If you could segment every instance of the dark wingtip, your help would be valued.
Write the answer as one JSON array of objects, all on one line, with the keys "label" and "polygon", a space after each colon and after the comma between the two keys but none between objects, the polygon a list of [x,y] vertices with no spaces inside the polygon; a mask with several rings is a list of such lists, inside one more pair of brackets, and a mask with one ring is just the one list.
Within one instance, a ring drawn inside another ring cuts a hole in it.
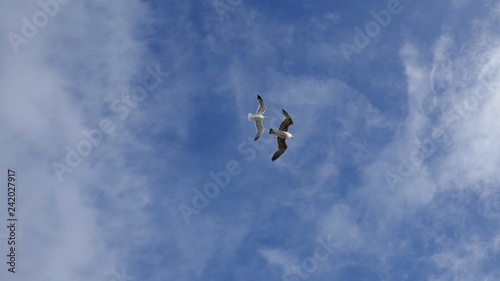
[{"label": "dark wingtip", "polygon": [[283,109],[282,108],[283,114],[285,117],[285,119],[289,119],[290,120],[290,124],[293,124],[293,121],[290,115]]},{"label": "dark wingtip", "polygon": [[258,94],[257,97],[258,100],[262,100],[261,96]]},{"label": "dark wingtip", "polygon": [[273,155],[271,161],[272,159],[272,163],[273,162],[281,156],[281,154],[279,155],[277,155],[278,151],[276,151]]},{"label": "dark wingtip", "polygon": [[272,128],[269,130],[269,134],[272,134],[273,129]]}]

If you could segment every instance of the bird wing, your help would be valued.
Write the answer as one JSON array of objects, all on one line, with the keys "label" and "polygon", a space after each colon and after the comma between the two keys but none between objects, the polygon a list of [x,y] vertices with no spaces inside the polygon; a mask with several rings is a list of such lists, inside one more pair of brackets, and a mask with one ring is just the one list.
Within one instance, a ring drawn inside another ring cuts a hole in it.
[{"label": "bird wing", "polygon": [[272,161],[274,161],[284,153],[287,148],[287,146],[285,141],[286,140],[280,137],[277,137],[278,148],[274,154],[272,158]]},{"label": "bird wing", "polygon": [[282,111],[283,113],[284,119],[280,125],[279,130],[287,132],[288,131],[288,127],[293,124],[292,118],[291,118],[287,112],[283,109]]},{"label": "bird wing", "polygon": [[259,106],[256,112],[257,115],[262,115],[266,110],[266,106],[263,100],[260,96],[261,95],[257,95],[258,103],[259,101]]},{"label": "bird wing", "polygon": [[262,121],[260,121],[256,120],[255,123],[257,129],[257,133],[254,140],[255,141],[261,136],[264,131],[264,127],[263,126]]}]

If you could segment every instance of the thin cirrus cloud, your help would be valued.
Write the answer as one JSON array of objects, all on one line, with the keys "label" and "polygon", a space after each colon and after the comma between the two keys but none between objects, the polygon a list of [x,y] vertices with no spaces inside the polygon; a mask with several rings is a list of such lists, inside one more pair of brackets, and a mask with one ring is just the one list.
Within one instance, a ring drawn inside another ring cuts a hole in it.
[{"label": "thin cirrus cloud", "polygon": [[[102,5],[96,2],[65,1],[64,5],[60,3],[58,13],[49,17],[47,24],[39,27],[36,34],[27,43],[18,45],[16,53],[8,40],[3,40],[2,51],[1,106],[2,130],[9,138],[2,138],[2,146],[10,148],[2,151],[1,167],[11,167],[17,170],[19,176],[18,207],[19,211],[18,244],[18,263],[16,277],[20,280],[44,279],[57,280],[110,280],[113,270],[120,268],[124,255],[109,243],[117,230],[127,224],[125,218],[119,214],[121,203],[108,202],[108,212],[99,215],[100,200],[96,193],[106,196],[115,195],[136,189],[142,181],[140,175],[120,178],[109,175],[108,171],[117,170],[124,172],[124,162],[118,152],[122,149],[110,149],[114,140],[124,135],[120,130],[105,140],[101,147],[95,148],[97,157],[88,159],[61,184],[50,167],[51,162],[64,157],[65,146],[73,146],[82,138],[81,131],[95,125],[95,121],[103,117],[101,110],[120,94],[116,89],[130,88],[129,82],[139,70],[145,67],[140,61],[144,49],[136,42],[134,26],[148,11],[141,3],[130,3],[127,7],[113,3]],[[22,35],[23,17],[32,20],[32,15],[43,10],[36,0],[20,3],[1,3],[2,11],[9,11],[8,16],[2,18],[2,34],[13,32]],[[103,166],[94,161],[111,155],[116,160]],[[0,272],[2,279],[11,278],[3,262]],[[132,205],[140,204],[141,196],[136,196]],[[136,211],[131,217],[141,219],[140,211]],[[0,248],[5,249],[6,241],[2,239]],[[139,230],[130,229],[132,234]],[[118,34],[110,39],[110,34]],[[124,243],[119,238],[116,243]]]},{"label": "thin cirrus cloud", "polygon": [[[498,77],[498,58],[497,36],[489,32],[497,12],[494,12],[474,29],[475,35],[468,46],[460,48],[455,42],[457,34],[444,33],[434,44],[434,60],[426,60],[422,51],[409,42],[402,49],[400,54],[405,65],[408,87],[408,116],[403,127],[376,162],[365,169],[365,184],[360,193],[368,198],[366,209],[374,215],[366,216],[359,214],[356,219],[367,219],[363,224],[364,231],[372,233],[375,243],[364,242],[362,254],[353,249],[353,257],[367,253],[387,259],[396,258],[402,259],[418,256],[421,261],[414,266],[422,269],[421,274],[433,280],[458,276],[465,278],[495,278],[499,273],[492,265],[494,252],[498,249],[498,237],[495,233],[499,226],[490,220],[496,216],[497,209],[490,208],[497,203],[498,176],[494,172],[498,155],[494,139],[499,135],[493,121],[496,116]],[[379,273],[398,272],[390,263],[381,267],[375,263],[370,267],[381,269]],[[423,148],[422,143],[429,138],[433,144]],[[359,202],[363,198],[353,194],[351,199]],[[417,243],[417,249],[402,243]],[[460,252],[470,252],[465,258],[460,256]],[[388,172],[397,177],[387,179]],[[410,160],[414,152],[421,154]],[[413,229],[414,235],[407,233],[407,229]],[[451,231],[455,234],[451,237],[446,235]],[[366,218],[378,219],[376,223]],[[389,241],[399,241],[399,246]],[[400,170],[404,163],[410,164]],[[331,228],[323,227],[325,233]]]}]

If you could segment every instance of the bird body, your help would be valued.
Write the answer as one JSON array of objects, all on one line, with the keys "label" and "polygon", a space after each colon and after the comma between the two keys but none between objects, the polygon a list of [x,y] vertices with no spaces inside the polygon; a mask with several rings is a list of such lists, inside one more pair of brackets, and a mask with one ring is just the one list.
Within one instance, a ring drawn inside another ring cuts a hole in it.
[{"label": "bird body", "polygon": [[271,128],[269,133],[277,136],[278,137],[285,139],[290,138],[294,138],[294,137],[291,133],[284,131],[276,130],[272,129]]},{"label": "bird body", "polygon": [[267,117],[262,115],[256,114],[248,113],[248,121],[261,121],[265,119],[267,119]]}]

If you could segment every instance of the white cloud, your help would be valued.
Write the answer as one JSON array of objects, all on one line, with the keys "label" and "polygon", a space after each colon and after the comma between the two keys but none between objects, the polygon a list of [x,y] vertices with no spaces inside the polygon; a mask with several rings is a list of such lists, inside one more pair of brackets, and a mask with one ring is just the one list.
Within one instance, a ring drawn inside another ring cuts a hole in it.
[{"label": "white cloud", "polygon": [[280,249],[272,248],[268,249],[264,248],[259,250],[260,255],[266,260],[269,264],[277,266],[281,268],[282,272],[287,273],[292,271],[292,267],[299,265],[300,261],[295,254],[290,251],[285,251]]},{"label": "white cloud", "polygon": [[[65,157],[67,145],[74,147],[83,137],[81,130],[95,126],[109,106],[109,102],[119,96],[119,90],[128,89],[132,80],[143,71],[144,65],[140,62],[146,48],[136,42],[137,26],[148,13],[143,3],[130,1],[125,5],[118,2],[101,3],[97,1],[68,1],[59,11],[27,44],[20,45],[18,54],[14,54],[10,46],[2,46],[2,66],[0,70],[0,117],[3,121],[0,125],[2,132],[10,137],[0,139],[0,145],[10,148],[2,151],[0,166],[4,170],[8,167],[16,167],[19,181],[18,202],[19,226],[17,230],[19,263],[17,277],[24,280],[44,279],[51,280],[109,280],[112,271],[127,261],[127,251],[138,245],[129,237],[146,237],[139,224],[146,221],[140,209],[149,202],[144,177],[125,167],[123,148],[117,141],[127,134],[126,130],[117,130],[113,135],[107,136],[101,145],[93,148],[93,154],[71,173],[66,175],[63,184],[58,181],[50,165],[51,161],[59,161]],[[21,17],[31,15],[40,10],[36,0],[20,3],[2,2],[0,9],[4,11],[9,10],[8,16],[2,18],[1,33],[20,32],[22,25]],[[3,264],[0,276],[7,277]],[[123,248],[118,248],[112,243],[119,243]],[[97,158],[106,161],[104,166]],[[138,206],[130,213],[132,206]]]},{"label": "white cloud", "polygon": [[[480,23],[475,31],[476,36],[465,46],[456,46],[455,35],[447,32],[437,39],[433,49],[433,61],[427,61],[425,52],[410,41],[403,46],[400,53],[407,78],[407,91],[408,99],[407,116],[392,140],[374,162],[363,167],[364,179],[360,188],[345,200],[351,204],[363,202],[365,212],[339,205],[326,213],[319,229],[323,232],[336,231],[341,243],[353,252],[362,247],[364,255],[370,253],[386,261],[401,255],[400,248],[405,243],[411,243],[413,237],[401,236],[401,229],[416,227],[422,222],[428,222],[418,226],[425,231],[416,238],[435,243],[435,248],[427,246],[426,250],[435,254],[421,254],[422,261],[430,262],[442,273],[435,276],[436,280],[449,279],[460,280],[483,279],[499,274],[487,266],[499,238],[488,235],[489,231],[497,230],[499,225],[489,221],[487,231],[481,233],[475,228],[459,227],[465,215],[470,220],[469,212],[474,212],[477,205],[467,202],[454,209],[448,201],[442,199],[458,192],[458,198],[475,198],[471,194],[477,194],[481,199],[477,204],[484,207],[485,219],[498,217],[498,208],[492,208],[499,200],[497,189],[500,183],[498,172],[500,155],[498,122],[500,71],[498,35],[490,32],[494,22],[489,18]],[[411,172],[404,176],[397,170],[403,161],[411,162],[411,156],[423,149],[422,143],[430,138],[436,140],[434,149],[426,156],[417,158]],[[429,221],[435,222],[438,215],[443,213],[443,218],[456,232],[451,236],[441,235],[437,226],[428,225]],[[392,190],[384,178],[386,172],[392,172],[400,176],[401,180]],[[435,137],[440,130],[447,136],[438,142]],[[370,233],[371,239],[362,239],[365,233]],[[396,248],[390,241],[401,244]],[[459,193],[467,189],[472,193]],[[354,234],[347,235],[350,229]],[[406,247],[406,252],[413,249]]]}]

